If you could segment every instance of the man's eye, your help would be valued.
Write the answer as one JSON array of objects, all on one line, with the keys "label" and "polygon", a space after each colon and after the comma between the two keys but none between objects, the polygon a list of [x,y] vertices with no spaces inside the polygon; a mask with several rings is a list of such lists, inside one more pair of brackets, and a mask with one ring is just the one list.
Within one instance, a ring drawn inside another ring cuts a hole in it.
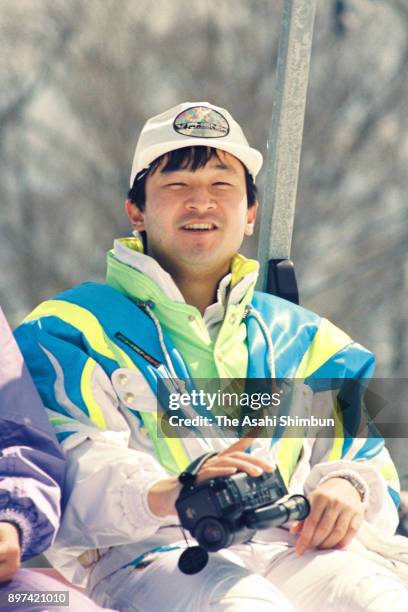
[{"label": "man's eye", "polygon": [[226,182],[219,181],[212,184],[215,186],[218,187],[231,187],[232,185],[230,183]]},{"label": "man's eye", "polygon": [[171,182],[173,183],[168,183],[163,186],[173,189],[179,189],[185,187],[186,187],[186,185],[185,183],[177,182]]}]

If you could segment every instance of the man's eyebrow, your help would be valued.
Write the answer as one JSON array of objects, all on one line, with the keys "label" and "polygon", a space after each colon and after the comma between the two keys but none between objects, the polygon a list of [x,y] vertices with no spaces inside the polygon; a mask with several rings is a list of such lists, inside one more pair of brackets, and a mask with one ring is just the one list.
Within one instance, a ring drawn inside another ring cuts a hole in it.
[{"label": "man's eyebrow", "polygon": [[[236,169],[231,166],[225,164],[220,162],[211,168],[214,170],[220,170],[232,173],[233,174],[238,174]],[[187,167],[183,167],[172,169],[168,169],[164,168],[160,169],[160,174],[167,174],[187,172],[191,172],[191,168]]]},{"label": "man's eyebrow", "polygon": [[214,168],[214,169],[219,170],[224,170],[235,174],[238,172],[231,166],[229,166],[222,163],[218,163]]}]

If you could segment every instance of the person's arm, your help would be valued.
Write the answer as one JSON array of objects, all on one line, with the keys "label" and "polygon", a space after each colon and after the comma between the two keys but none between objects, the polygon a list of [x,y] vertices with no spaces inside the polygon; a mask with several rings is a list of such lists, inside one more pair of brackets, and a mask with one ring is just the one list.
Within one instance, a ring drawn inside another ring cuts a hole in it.
[{"label": "person's arm", "polygon": [[[271,473],[275,468],[274,464],[268,459],[249,454],[244,451],[253,443],[254,438],[247,437],[239,440],[232,444],[223,451],[209,458],[201,467],[197,474],[197,483],[207,480],[223,476],[230,476],[238,472],[244,472],[253,477],[259,476],[265,471]],[[147,500],[150,508],[154,514],[159,516],[176,515],[175,503],[181,490],[181,486],[177,477],[173,477],[160,480],[149,489]]]},{"label": "person's arm", "polygon": [[[294,529],[302,534],[297,543],[298,552],[302,553],[308,547],[332,548],[345,546],[356,536],[362,521],[366,520],[385,532],[393,533],[398,523],[397,509],[399,488],[398,475],[382,438],[352,436],[363,422],[362,393],[374,367],[373,355],[357,344],[352,343],[332,358],[344,365],[344,382],[340,381],[337,396],[331,393],[317,395],[317,401],[327,403],[336,420],[336,436],[332,439],[322,436],[314,442],[310,460],[311,470],[304,483],[304,491],[311,501],[312,509],[310,516]],[[314,378],[325,378],[324,365]],[[360,380],[362,384],[350,385],[350,379]]]},{"label": "person's arm", "polygon": [[107,372],[98,363],[80,332],[51,316],[40,320],[18,327],[15,334],[33,378],[36,384],[67,461],[67,473],[64,491],[64,511],[56,544],[75,555],[90,548],[102,548],[141,540],[153,534],[167,520],[152,514],[147,501],[148,490],[157,481],[166,478],[168,474],[151,454],[130,447],[132,431],[120,408],[120,403],[107,371],[113,372],[119,365],[112,359],[103,356]]},{"label": "person's arm", "polygon": [[[85,550],[120,545],[145,539],[155,533],[162,524],[174,519],[174,502],[180,488],[174,476],[170,476],[151,454],[130,447],[132,427],[122,415],[118,398],[108,375],[91,355],[84,350],[85,342],[60,323],[43,319],[39,325],[37,321],[17,330],[17,335],[33,377],[37,384],[67,459],[66,502],[56,545],[76,556]],[[240,465],[230,466],[224,457],[214,468],[212,459],[205,466],[204,472],[207,476],[237,471]],[[236,456],[233,461],[252,465],[258,461]],[[56,333],[56,324],[65,333]],[[112,371],[118,366],[112,363]]]},{"label": "person's arm", "polygon": [[[10,553],[12,565],[14,556],[14,535],[17,528],[19,535],[19,555],[24,560],[43,552],[51,543],[58,527],[60,512],[61,489],[64,479],[65,461],[52,428],[49,423],[43,406],[25,365],[23,359],[4,316],[0,308],[0,506],[0,521],[3,525],[2,532],[4,539],[7,534],[12,538]],[[5,557],[8,545],[3,540],[3,566],[6,562]]]},{"label": "person's arm", "polygon": [[[0,522],[8,522],[18,528],[20,539],[21,559],[26,560],[41,553],[51,545],[59,525],[60,513],[61,492],[60,485],[38,465],[44,462],[44,457],[38,457],[45,452],[31,448],[14,446],[2,449],[0,459]],[[63,467],[65,463],[61,461],[61,478],[64,472]],[[54,464],[53,470],[57,469]]]}]

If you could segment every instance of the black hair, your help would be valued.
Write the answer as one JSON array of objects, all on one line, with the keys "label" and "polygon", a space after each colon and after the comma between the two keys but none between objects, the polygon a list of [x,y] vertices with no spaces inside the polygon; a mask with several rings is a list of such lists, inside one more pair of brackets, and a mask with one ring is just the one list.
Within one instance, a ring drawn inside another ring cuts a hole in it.
[{"label": "black hair", "polygon": [[[205,166],[209,160],[215,157],[219,159],[219,150],[213,147],[201,146],[190,146],[174,150],[164,154],[153,161],[149,166],[138,173],[135,178],[132,186],[128,193],[128,199],[132,202],[142,211],[145,209],[145,202],[146,198],[145,187],[147,177],[153,174],[162,163],[165,162],[160,172],[170,172],[182,169],[187,169],[194,171]],[[252,176],[243,164],[245,174],[248,208],[252,207],[255,203],[257,198],[257,189]]]}]

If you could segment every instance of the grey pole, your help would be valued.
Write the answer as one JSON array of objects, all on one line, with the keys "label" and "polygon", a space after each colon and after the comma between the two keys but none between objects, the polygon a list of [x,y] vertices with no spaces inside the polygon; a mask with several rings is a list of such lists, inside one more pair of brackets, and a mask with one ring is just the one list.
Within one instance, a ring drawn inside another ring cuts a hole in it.
[{"label": "grey pole", "polygon": [[266,183],[262,207],[258,255],[261,266],[258,284],[260,289],[267,290],[268,262],[272,260],[289,260],[293,229],[306,100],[316,4],[316,0],[284,0],[283,12],[276,75],[276,82],[267,154]]}]

